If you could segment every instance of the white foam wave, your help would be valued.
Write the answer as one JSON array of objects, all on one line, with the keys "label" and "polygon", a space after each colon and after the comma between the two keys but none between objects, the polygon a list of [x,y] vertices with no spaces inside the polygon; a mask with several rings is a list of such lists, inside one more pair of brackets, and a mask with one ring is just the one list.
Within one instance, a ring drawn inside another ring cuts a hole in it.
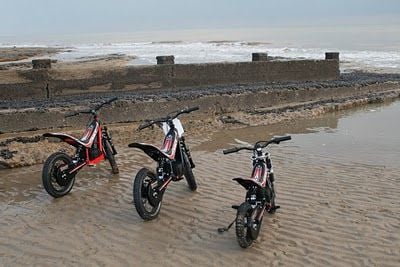
[{"label": "white foam wave", "polygon": [[[156,56],[163,55],[174,55],[176,64],[195,63],[218,62],[239,62],[251,60],[251,53],[256,52],[264,52],[274,57],[293,59],[324,59],[325,52],[333,50],[328,48],[307,48],[285,47],[275,47],[268,43],[240,42],[222,41],[220,42],[152,42],[130,43],[103,43],[81,44],[71,45],[66,51],[51,56],[51,58],[64,61],[71,61],[80,60],[86,57],[98,57],[111,54],[123,54],[136,57],[128,63],[132,65],[144,65],[156,63]],[[341,70],[345,72],[355,70],[391,71],[400,72],[400,51],[371,51],[343,50],[338,52],[340,52]],[[39,44],[25,44],[17,46],[19,47],[44,46]],[[9,44],[5,45],[0,45],[0,47],[9,47],[14,46]]]}]

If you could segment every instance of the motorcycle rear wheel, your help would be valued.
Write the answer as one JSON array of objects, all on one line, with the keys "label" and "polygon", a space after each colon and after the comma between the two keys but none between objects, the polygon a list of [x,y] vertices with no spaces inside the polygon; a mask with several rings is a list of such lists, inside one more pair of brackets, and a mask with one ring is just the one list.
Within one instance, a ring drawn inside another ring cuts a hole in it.
[{"label": "motorcycle rear wheel", "polygon": [[[253,236],[252,231],[249,225],[251,221],[251,215],[253,211],[253,210],[250,204],[246,202],[243,202],[239,207],[237,212],[236,223],[236,232],[237,240],[239,244],[240,247],[245,248],[249,247],[253,242]],[[258,230],[259,232],[259,227]]]},{"label": "motorcycle rear wheel", "polygon": [[139,215],[142,219],[146,221],[154,219],[157,217],[160,211],[162,203],[162,195],[158,194],[158,198],[154,196],[155,190],[151,188],[151,184],[157,183],[157,178],[155,174],[146,168],[142,168],[137,174],[134,180],[133,191],[134,205]]},{"label": "motorcycle rear wheel", "polygon": [[[74,185],[75,179],[75,174],[67,174],[68,167],[72,162],[72,158],[65,153],[61,152],[57,152],[49,156],[45,162],[43,168],[42,175],[42,179],[43,185],[48,194],[55,198],[61,197],[69,193]],[[62,170],[65,169],[65,172]]]}]

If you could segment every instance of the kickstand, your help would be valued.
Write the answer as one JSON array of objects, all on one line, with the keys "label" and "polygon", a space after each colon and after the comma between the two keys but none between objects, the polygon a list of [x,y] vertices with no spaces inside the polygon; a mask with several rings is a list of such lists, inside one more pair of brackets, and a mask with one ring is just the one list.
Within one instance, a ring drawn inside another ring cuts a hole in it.
[{"label": "kickstand", "polygon": [[236,220],[236,218],[227,226],[229,227],[226,227],[218,228],[218,232],[220,233],[224,233],[224,232],[229,230],[232,226]]},{"label": "kickstand", "polygon": [[271,208],[268,210],[268,213],[274,213],[278,208],[279,210],[280,206],[275,206]]}]

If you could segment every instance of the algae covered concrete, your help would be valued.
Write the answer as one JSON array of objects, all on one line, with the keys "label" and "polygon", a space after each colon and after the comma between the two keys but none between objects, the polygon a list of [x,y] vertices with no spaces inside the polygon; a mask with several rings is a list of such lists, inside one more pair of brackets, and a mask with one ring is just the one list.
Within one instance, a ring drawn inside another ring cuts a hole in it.
[{"label": "algae covered concrete", "polygon": [[13,69],[0,71],[0,100],[33,99],[44,99],[56,96],[60,96],[106,92],[135,91],[140,90],[177,88],[245,83],[284,81],[318,81],[339,79],[339,60],[335,59],[327,60],[302,60],[280,61],[264,61],[229,63],[179,64],[164,64],[145,66],[127,66],[79,67],[31,69]]},{"label": "algae covered concrete", "polygon": [[83,132],[88,115],[83,115],[65,119],[66,114],[80,110],[85,110],[117,95],[119,99],[110,106],[105,106],[100,113],[102,121],[108,125],[117,145],[123,147],[139,138],[145,138],[154,134],[137,132],[137,127],[143,120],[161,117],[172,111],[186,107],[199,106],[200,110],[183,117],[185,127],[191,129],[190,133],[203,133],[219,127],[239,127],[275,123],[284,120],[290,121],[302,116],[311,117],[328,112],[364,104],[398,98],[400,93],[400,75],[381,75],[361,74],[342,74],[339,80],[312,82],[281,82],[226,86],[218,86],[163,90],[149,90],[133,92],[101,93],[87,95],[55,97],[50,99],[23,101],[0,101],[0,122],[2,134],[0,138],[0,165],[5,168],[36,164],[44,161],[48,155],[61,149],[69,149],[64,144],[45,139],[40,136],[46,131],[66,132],[79,137]]}]

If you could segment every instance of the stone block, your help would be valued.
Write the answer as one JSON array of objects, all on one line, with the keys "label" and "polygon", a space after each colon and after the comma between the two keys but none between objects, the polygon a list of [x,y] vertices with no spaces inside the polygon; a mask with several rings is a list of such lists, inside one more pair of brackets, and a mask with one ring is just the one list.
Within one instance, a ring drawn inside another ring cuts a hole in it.
[{"label": "stone block", "polygon": [[268,54],[266,53],[252,53],[252,60],[253,62],[258,61],[268,61]]},{"label": "stone block", "polygon": [[156,59],[157,59],[157,63],[158,65],[169,64],[175,64],[174,60],[174,56],[172,55],[168,56],[157,56]]},{"label": "stone block", "polygon": [[339,52],[326,52],[325,55],[325,60],[339,60]]},{"label": "stone block", "polygon": [[51,60],[49,59],[34,59],[36,60],[32,60],[32,63],[33,69],[50,69],[51,67]]}]

